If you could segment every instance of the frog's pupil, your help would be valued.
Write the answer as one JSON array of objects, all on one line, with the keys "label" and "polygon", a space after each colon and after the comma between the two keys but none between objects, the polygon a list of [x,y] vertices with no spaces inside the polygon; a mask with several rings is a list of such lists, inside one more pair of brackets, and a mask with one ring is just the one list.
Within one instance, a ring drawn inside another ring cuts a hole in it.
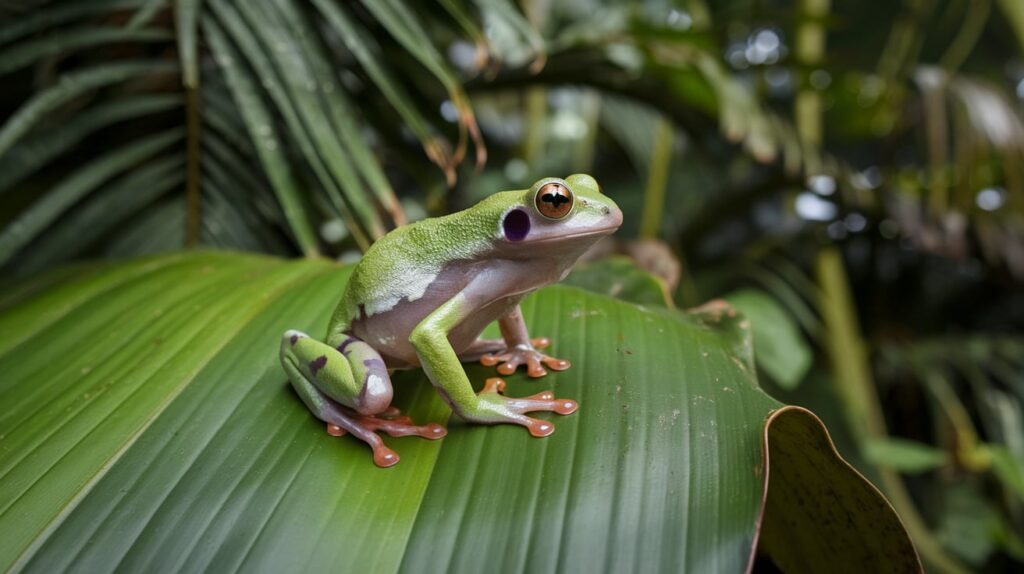
[{"label": "frog's pupil", "polygon": [[557,193],[545,193],[542,197],[542,201],[550,203],[557,209],[560,204],[570,202],[567,196],[561,193],[555,192]]},{"label": "frog's pupil", "polygon": [[518,209],[514,209],[507,214],[503,221],[503,227],[506,238],[512,241],[520,241],[526,238],[529,232],[531,224],[529,216],[525,211]]}]

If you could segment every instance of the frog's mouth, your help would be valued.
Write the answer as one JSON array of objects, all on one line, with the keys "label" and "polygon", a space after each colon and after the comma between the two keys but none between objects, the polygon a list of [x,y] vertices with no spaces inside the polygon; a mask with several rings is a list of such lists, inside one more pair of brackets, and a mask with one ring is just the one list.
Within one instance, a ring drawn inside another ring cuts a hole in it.
[{"label": "frog's mouth", "polygon": [[622,220],[621,215],[613,222],[606,226],[596,228],[592,228],[574,233],[534,239],[531,242],[529,238],[523,243],[534,244],[550,244],[559,243],[591,237],[598,237],[612,234],[621,227]]}]

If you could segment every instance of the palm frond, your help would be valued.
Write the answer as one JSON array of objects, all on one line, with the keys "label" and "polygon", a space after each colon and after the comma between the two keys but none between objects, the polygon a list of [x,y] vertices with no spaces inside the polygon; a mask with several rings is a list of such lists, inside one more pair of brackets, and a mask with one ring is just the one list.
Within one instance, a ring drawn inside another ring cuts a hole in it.
[{"label": "palm frond", "polygon": [[[159,0],[58,0],[43,10],[0,24],[0,77],[35,72],[42,87],[12,96],[20,103],[0,128],[0,168],[0,191],[43,189],[39,205],[49,204],[53,215],[37,220],[51,222],[71,208],[91,211],[91,202],[102,202],[98,187],[76,186],[74,195],[43,168],[56,162],[80,167],[105,154],[82,147],[93,141],[127,141],[168,128],[166,112],[184,108],[186,121],[186,184],[188,239],[232,233],[229,244],[257,246],[239,235],[240,226],[202,224],[201,205],[221,212],[213,218],[227,221],[225,208],[234,194],[222,178],[217,186],[202,181],[208,171],[224,175],[224,158],[245,162],[234,168],[260,189],[272,190],[275,207],[262,202],[256,218],[248,216],[233,221],[261,225],[266,237],[278,236],[282,224],[298,249],[309,256],[321,251],[316,229],[322,221],[341,218],[356,244],[364,248],[392,227],[404,223],[405,215],[372,137],[377,129],[397,129],[361,102],[380,94],[420,143],[427,159],[437,164],[451,184],[471,133],[476,137],[475,121],[461,85],[413,10],[400,3],[360,8],[319,1],[314,8],[293,0],[182,2],[172,4]],[[437,82],[461,110],[459,147],[453,152],[445,133],[413,95],[424,81]],[[16,222],[36,220],[31,204],[24,213],[7,214],[13,223],[5,233],[3,262],[13,261],[38,235]],[[416,66],[429,62],[429,79],[402,73],[388,52],[408,49]],[[383,26],[398,38],[386,46],[366,31],[373,26]],[[27,257],[17,269],[34,269],[52,256]],[[165,213],[166,194],[145,195]],[[201,85],[198,79],[203,68],[212,72]],[[124,175],[139,166],[118,165]],[[168,82],[173,73],[180,74],[180,85]],[[218,138],[211,147],[202,142],[205,137]],[[280,250],[279,241],[262,247]],[[47,201],[46,196],[59,192],[62,197]],[[207,187],[216,197],[202,198]],[[206,155],[219,154],[213,163]]]},{"label": "palm frond", "polygon": [[130,121],[152,114],[156,114],[181,107],[183,100],[178,94],[143,94],[119,98],[94,106],[89,114],[74,115],[66,122],[38,130],[0,157],[0,194],[9,190],[16,184],[68,151],[91,135],[119,122]]},{"label": "palm frond", "polygon": [[0,265],[7,263],[17,251],[45,230],[47,226],[85,196],[97,189],[114,176],[165,149],[182,138],[184,132],[179,128],[173,128],[130,143],[96,159],[71,174],[3,230],[0,234]]},{"label": "palm frond", "polygon": [[131,79],[163,73],[170,73],[178,69],[175,64],[161,61],[129,61],[101,65],[62,75],[53,86],[43,90],[24,103],[6,122],[0,130],[0,156],[6,154],[14,144],[50,114],[54,113],[59,107],[84,94],[104,87]]}]

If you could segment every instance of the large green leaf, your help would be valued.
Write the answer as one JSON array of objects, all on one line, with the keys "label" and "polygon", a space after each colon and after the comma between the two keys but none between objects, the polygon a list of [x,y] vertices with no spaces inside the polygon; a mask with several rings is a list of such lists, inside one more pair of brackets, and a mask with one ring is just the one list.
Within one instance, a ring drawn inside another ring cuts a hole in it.
[{"label": "large green leaf", "polygon": [[[556,354],[572,359],[574,368],[536,381],[509,376],[508,395],[526,395],[547,387],[581,402],[578,413],[556,419],[557,432],[547,439],[534,439],[520,428],[472,426],[452,420],[444,440],[388,439],[403,459],[394,469],[375,468],[365,446],[350,437],[330,437],[293,394],[277,362],[277,344],[287,327],[321,332],[351,269],[322,261],[289,262],[262,257],[200,252],[158,257],[96,268],[79,267],[8,288],[0,306],[0,541],[0,568],[32,571],[311,570],[474,572],[487,570],[742,571],[752,563],[760,520],[798,532],[803,561],[795,560],[783,530],[766,538],[765,552],[799,571],[841,561],[852,568],[916,570],[916,555],[897,518],[879,494],[836,455],[821,424],[806,411],[782,406],[756,387],[749,334],[742,319],[726,305],[713,305],[689,315],[662,308],[647,309],[569,287],[554,286],[526,299],[523,310],[534,334],[552,336]],[[397,403],[417,420],[445,421],[449,412],[418,370],[396,375]],[[468,372],[477,384],[493,371],[472,365]]]},{"label": "large green leaf", "polygon": [[672,308],[674,304],[663,281],[647,271],[641,269],[631,260],[623,256],[613,256],[599,261],[580,263],[573,270],[561,283],[578,287],[641,305],[656,305]]}]

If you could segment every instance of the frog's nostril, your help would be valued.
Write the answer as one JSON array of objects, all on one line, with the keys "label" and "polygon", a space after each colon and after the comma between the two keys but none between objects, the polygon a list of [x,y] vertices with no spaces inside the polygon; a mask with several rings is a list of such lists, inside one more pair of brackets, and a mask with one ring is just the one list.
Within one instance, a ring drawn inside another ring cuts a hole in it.
[{"label": "frog's nostril", "polygon": [[603,209],[603,214],[605,215],[609,215],[611,211],[609,207],[608,206],[604,206]]}]

